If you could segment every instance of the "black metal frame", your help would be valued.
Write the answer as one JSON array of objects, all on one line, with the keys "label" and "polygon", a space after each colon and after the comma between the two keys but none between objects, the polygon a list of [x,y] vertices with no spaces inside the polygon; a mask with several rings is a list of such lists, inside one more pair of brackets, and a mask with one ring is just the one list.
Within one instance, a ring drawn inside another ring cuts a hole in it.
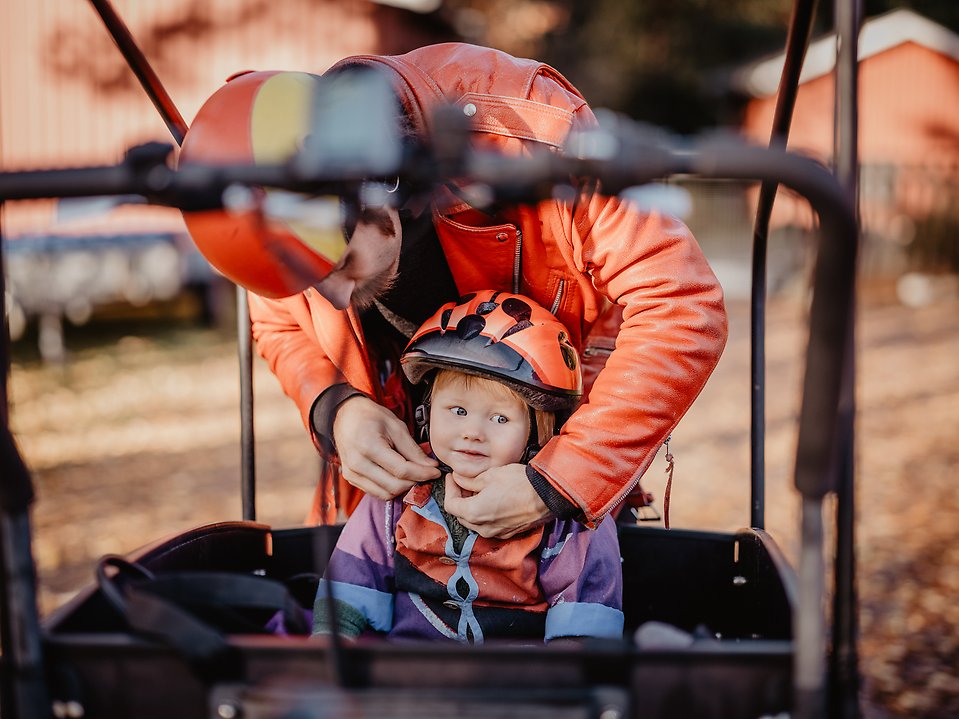
[{"label": "black metal frame", "polygon": [[[778,183],[762,182],[760,190],[754,227],[751,296],[751,337],[755,339],[751,344],[751,427],[750,431],[751,471],[751,527],[765,528],[765,349],[768,230]],[[795,0],[787,37],[784,66],[779,87],[769,146],[785,148],[795,105],[802,66],[812,29],[818,0]]]},{"label": "black metal frame", "polygon": [[[381,640],[340,647],[341,661],[332,661],[333,648],[329,643],[240,635],[230,636],[230,646],[245,660],[242,675],[207,688],[170,647],[133,635],[94,585],[85,590],[47,619],[46,659],[56,680],[50,689],[61,703],[74,696],[92,717],[120,717],[132,714],[148,719],[176,713],[184,719],[201,714],[209,700],[227,702],[244,710],[256,710],[257,700],[282,678],[288,699],[345,694],[361,705],[365,697],[389,695],[399,701],[414,688],[421,697],[455,701],[476,711],[491,709],[491,695],[509,694],[518,701],[558,700],[544,695],[544,690],[568,689],[570,702],[588,703],[593,692],[618,693],[621,716],[756,716],[777,714],[791,707],[791,628],[793,585],[779,583],[772,565],[785,561],[762,530],[741,530],[734,534],[621,525],[627,634],[646,621],[663,621],[692,633],[700,621],[725,637],[722,642],[708,638],[688,648],[636,649],[627,641],[591,641],[569,652],[550,647],[491,643],[478,647],[434,643],[399,645]],[[276,530],[249,522],[230,522],[189,531],[130,557],[159,576],[211,568],[244,574],[257,569],[275,580],[321,570],[341,527],[335,525]],[[166,684],[116,682],[117,666],[139,667],[131,675],[165,672]],[[269,696],[271,716],[282,716],[283,695]],[[329,708],[313,703],[302,716],[330,716]],[[181,688],[175,699],[169,697],[170,686]],[[518,711],[496,715],[527,716]]]},{"label": "black metal frame", "polygon": [[[854,560],[852,538],[853,314],[858,230],[855,209],[855,50],[859,19],[858,0],[850,0],[851,12],[841,18],[846,55],[838,64],[847,102],[840,104],[840,149],[837,153],[842,183],[819,165],[776,148],[762,149],[738,143],[711,141],[683,148],[655,146],[638,132],[620,137],[624,151],[616,159],[605,161],[548,156],[525,162],[491,156],[468,157],[468,173],[492,186],[512,194],[548,179],[583,173],[600,176],[609,190],[681,174],[695,174],[707,178],[758,179],[769,189],[783,183],[806,197],[822,219],[822,238],[817,259],[795,476],[803,501],[803,552],[800,564],[800,603],[796,616],[795,707],[797,716],[857,716],[857,691]],[[0,346],[4,393],[0,400],[4,480],[0,487],[0,548],[3,552],[0,637],[3,641],[2,712],[12,718],[42,716],[49,714],[31,547],[28,509],[32,496],[31,482],[9,429],[6,396],[9,349],[5,336]],[[169,169],[164,150],[135,151],[120,165],[85,169],[0,174],[0,200],[43,197],[143,194],[155,202],[179,206],[197,192],[208,197],[232,182],[296,188],[323,186],[330,177],[305,178],[301,166]],[[838,491],[839,501],[833,648],[826,672],[825,625],[821,607],[824,579],[822,560],[822,500],[829,492]],[[252,358],[248,316],[239,317],[244,467],[242,490],[244,519],[253,519],[255,511],[252,445]],[[755,426],[763,411],[764,352],[753,353],[753,523],[762,528],[762,495],[755,488],[762,478],[762,452],[754,447],[762,433]],[[753,337],[763,340],[765,294],[765,234],[761,219],[772,207],[767,188],[757,221],[753,268],[759,288],[754,287]],[[804,52],[813,4],[797,0],[790,31],[790,53]],[[777,111],[777,124],[788,129],[788,97]],[[784,77],[781,94],[792,85]],[[147,88],[150,75],[139,75]]]}]

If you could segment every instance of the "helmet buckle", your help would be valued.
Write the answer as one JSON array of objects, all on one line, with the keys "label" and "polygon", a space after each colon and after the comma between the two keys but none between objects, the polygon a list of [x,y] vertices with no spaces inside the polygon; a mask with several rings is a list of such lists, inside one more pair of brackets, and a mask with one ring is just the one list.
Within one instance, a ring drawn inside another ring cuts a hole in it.
[{"label": "helmet buckle", "polygon": [[420,441],[427,441],[429,437],[428,432],[429,406],[425,404],[419,404],[414,411],[414,421],[420,437]]}]

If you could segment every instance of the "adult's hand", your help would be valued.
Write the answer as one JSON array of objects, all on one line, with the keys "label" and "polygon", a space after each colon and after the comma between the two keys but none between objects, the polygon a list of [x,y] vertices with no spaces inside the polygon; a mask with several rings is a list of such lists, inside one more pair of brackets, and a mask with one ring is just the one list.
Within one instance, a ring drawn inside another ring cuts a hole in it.
[{"label": "adult's hand", "polygon": [[435,479],[440,475],[436,461],[426,455],[412,438],[405,424],[391,412],[365,396],[358,395],[347,400],[338,408],[333,425],[333,435],[340,461],[342,474],[347,481],[369,495],[386,501],[407,491],[416,483]]},{"label": "adult's hand", "polygon": [[552,515],[527,478],[524,464],[513,464],[490,469],[474,478],[466,478],[454,473],[449,476],[446,485],[444,504],[445,510],[458,518],[463,525],[484,537],[506,539],[547,522]]}]

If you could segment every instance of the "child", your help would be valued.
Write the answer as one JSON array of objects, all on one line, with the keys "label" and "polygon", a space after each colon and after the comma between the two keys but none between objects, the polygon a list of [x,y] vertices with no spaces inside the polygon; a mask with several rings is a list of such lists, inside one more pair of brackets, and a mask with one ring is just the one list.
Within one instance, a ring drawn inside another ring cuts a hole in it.
[{"label": "child", "polygon": [[432,383],[417,414],[429,436],[429,450],[448,470],[440,479],[416,486],[405,495],[388,502],[365,496],[344,527],[318,591],[314,615],[314,635],[330,633],[327,582],[332,587],[339,633],[352,638],[370,629],[398,639],[447,639],[478,644],[490,638],[620,637],[623,628],[621,566],[615,524],[607,518],[593,530],[573,521],[556,521],[505,540],[482,538],[444,511],[445,482],[450,481],[449,470],[470,479],[491,468],[528,461],[557,430],[557,415],[569,414],[582,393],[578,357],[561,322],[527,297],[485,290],[445,305],[415,333],[400,361],[411,383]]}]

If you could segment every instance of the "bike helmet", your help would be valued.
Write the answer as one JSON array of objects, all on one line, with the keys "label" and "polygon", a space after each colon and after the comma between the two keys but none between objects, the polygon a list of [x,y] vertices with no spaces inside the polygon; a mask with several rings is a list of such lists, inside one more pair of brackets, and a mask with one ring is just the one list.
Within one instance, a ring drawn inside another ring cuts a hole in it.
[{"label": "bike helmet", "polygon": [[[179,165],[200,164],[280,164],[290,159],[302,145],[309,129],[312,96],[321,78],[305,72],[266,71],[244,73],[233,76],[202,105],[185,137],[179,157]],[[338,262],[347,247],[338,218],[329,229],[321,229],[294,221],[266,220],[257,209],[234,211],[217,209],[183,212],[187,227],[198,249],[215,268],[232,281],[260,295],[275,298],[293,295],[322,280]]]},{"label": "bike helmet", "polygon": [[531,408],[553,412],[569,411],[575,406],[582,394],[582,378],[578,354],[570,342],[568,331],[557,318],[530,298],[510,293],[487,290],[469,294],[443,306],[416,331],[401,357],[402,369],[413,384],[419,383],[429,371],[440,369],[450,369],[500,381],[519,393]]}]

